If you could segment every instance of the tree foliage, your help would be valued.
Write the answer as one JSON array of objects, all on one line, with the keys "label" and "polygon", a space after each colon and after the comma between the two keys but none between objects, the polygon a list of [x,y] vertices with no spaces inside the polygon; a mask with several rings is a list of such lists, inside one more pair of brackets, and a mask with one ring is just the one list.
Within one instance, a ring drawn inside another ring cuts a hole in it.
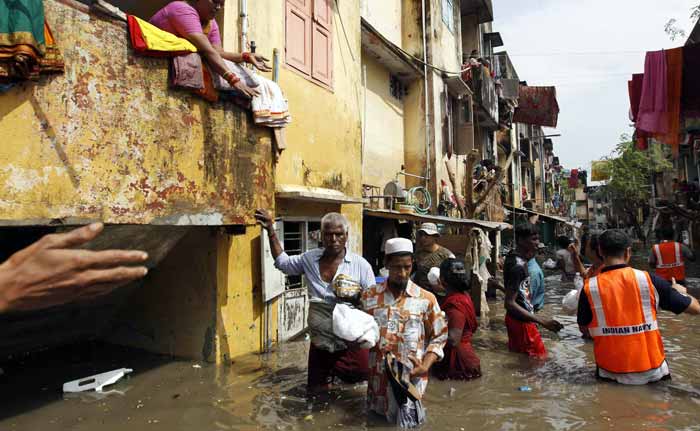
[{"label": "tree foliage", "polygon": [[627,215],[628,223],[637,224],[636,216],[640,208],[647,207],[650,198],[652,177],[655,173],[667,171],[673,169],[672,163],[668,160],[663,146],[658,144],[652,144],[648,150],[644,151],[637,149],[634,142],[629,135],[623,135],[605,167],[610,178],[601,191],[610,197],[616,210]]},{"label": "tree foliage", "polygon": [[[664,32],[668,35],[671,41],[674,41],[679,38],[685,38],[687,33],[682,28],[678,27],[676,18],[670,18],[664,27]],[[690,17],[692,21],[696,21],[700,20],[700,4],[691,7],[691,13]]]}]

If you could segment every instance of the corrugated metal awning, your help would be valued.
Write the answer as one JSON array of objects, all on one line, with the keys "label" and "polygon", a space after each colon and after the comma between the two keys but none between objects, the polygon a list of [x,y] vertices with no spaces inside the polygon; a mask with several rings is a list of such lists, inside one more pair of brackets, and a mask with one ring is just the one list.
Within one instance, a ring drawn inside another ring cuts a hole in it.
[{"label": "corrugated metal awning", "polygon": [[420,222],[431,222],[443,224],[469,226],[476,226],[490,230],[497,230],[501,231],[513,227],[507,223],[486,221],[470,219],[453,218],[449,217],[429,215],[409,214],[395,211],[380,209],[374,209],[364,208],[364,215],[375,217],[402,220],[406,220]]}]

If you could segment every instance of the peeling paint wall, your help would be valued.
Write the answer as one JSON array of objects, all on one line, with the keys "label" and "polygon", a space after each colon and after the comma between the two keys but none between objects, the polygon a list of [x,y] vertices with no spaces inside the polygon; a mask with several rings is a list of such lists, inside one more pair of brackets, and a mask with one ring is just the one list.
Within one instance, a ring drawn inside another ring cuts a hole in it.
[{"label": "peeling paint wall", "polygon": [[23,83],[0,97],[0,128],[3,132],[0,159],[0,224],[34,224],[59,219],[70,222],[97,218],[109,223],[198,224],[234,224],[252,222],[251,208],[273,205],[273,182],[270,129],[253,127],[250,114],[230,103],[209,103],[188,94],[168,88],[168,60],[138,57],[129,49],[126,24],[91,15],[84,5],[66,0],[45,0],[46,15],[66,62],[66,74],[46,77],[37,83]]}]

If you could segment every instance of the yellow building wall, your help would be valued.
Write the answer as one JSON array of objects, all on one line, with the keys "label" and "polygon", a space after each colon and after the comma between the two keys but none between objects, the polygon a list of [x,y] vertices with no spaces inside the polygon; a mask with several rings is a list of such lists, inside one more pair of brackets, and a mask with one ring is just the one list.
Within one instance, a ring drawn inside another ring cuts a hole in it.
[{"label": "yellow building wall", "polygon": [[271,301],[268,307],[269,319],[266,318],[262,296],[261,257],[261,232],[259,227],[249,226],[241,234],[220,234],[217,239],[217,277],[219,288],[217,292],[217,363],[228,363],[235,358],[249,353],[262,351],[265,346],[266,319],[270,326],[268,330],[271,343],[277,343],[277,299]]},{"label": "yellow building wall", "polygon": [[47,17],[65,61],[65,73],[43,77],[37,82],[22,83],[0,96],[0,129],[2,133],[0,151],[0,224],[43,224],[57,220],[67,224],[98,219],[108,223],[133,224],[202,224],[213,225],[252,222],[248,208],[268,204],[273,200],[271,137],[269,129],[254,126],[244,111],[232,103],[210,103],[187,93],[170,89],[168,85],[168,60],[160,58],[146,58],[135,55],[130,48],[125,23],[94,17],[82,2],[46,0],[44,4]]},{"label": "yellow building wall", "polygon": [[[293,122],[285,129],[287,149],[281,155],[275,169],[275,184],[297,185],[337,190],[353,197],[361,196],[362,179],[361,164],[361,132],[362,90],[360,53],[360,4],[356,1],[333,3],[332,36],[333,80],[330,89],[314,83],[285,64],[285,1],[248,2],[248,41],[256,41],[256,51],[272,60],[274,48],[280,53],[279,84],[288,100]],[[259,228],[248,227],[244,235],[234,237],[219,246],[220,278],[226,287],[219,292],[220,310],[219,325],[222,335],[220,341],[220,356],[225,359],[262,348],[263,308],[260,283],[261,265],[259,259]],[[283,199],[278,199],[274,211],[277,216],[320,217],[328,211],[342,211],[351,221],[349,247],[356,252],[361,251],[362,225],[362,204],[342,206]],[[250,50],[239,46],[239,2],[230,1],[225,4],[223,19],[223,43],[226,50],[235,51]],[[276,303],[271,305],[272,312],[270,333],[276,338],[278,316]]]},{"label": "yellow building wall", "polygon": [[[366,67],[367,75],[366,113],[365,128],[366,139],[364,151],[363,174],[363,183],[383,188],[390,181],[396,178],[396,174],[404,163],[404,111],[403,102],[393,97],[390,93],[390,72],[369,55],[363,55],[363,66]],[[403,182],[403,177],[399,177],[399,181]]]},{"label": "yellow building wall", "polygon": [[[424,176],[426,172],[426,148],[425,125],[425,112],[424,79],[419,79],[409,85],[408,92],[404,99],[404,152],[406,171],[411,174]],[[424,185],[424,181],[414,178],[406,177],[405,182],[408,187],[419,185]]]},{"label": "yellow building wall", "polygon": [[453,19],[454,23],[452,32],[447,26],[442,19],[442,1],[431,1],[430,16],[432,25],[429,33],[432,37],[428,40],[431,45],[430,50],[431,63],[445,70],[452,71],[459,71],[461,64],[461,31],[458,2],[454,2],[454,12]]},{"label": "yellow building wall", "polygon": [[381,34],[387,39],[396,45],[402,47],[402,4],[402,0],[361,0],[361,9],[362,17],[368,22]]},{"label": "yellow building wall", "polygon": [[[338,2],[339,10],[333,3],[332,32],[333,82],[332,89],[325,88],[312,82],[285,64],[285,1],[248,2],[249,28],[249,39],[256,42],[257,52],[272,58],[273,49],[277,48],[280,53],[280,74],[279,83],[289,102],[292,123],[286,128],[287,140],[287,149],[282,155],[276,169],[276,183],[328,188],[341,191],[350,196],[361,196],[361,122],[362,102],[360,22],[360,9],[358,1]],[[238,18],[238,2],[229,1],[225,5],[224,25],[228,28],[237,28]],[[238,49],[238,37],[236,31],[227,31],[224,36],[224,47],[233,50]]]}]

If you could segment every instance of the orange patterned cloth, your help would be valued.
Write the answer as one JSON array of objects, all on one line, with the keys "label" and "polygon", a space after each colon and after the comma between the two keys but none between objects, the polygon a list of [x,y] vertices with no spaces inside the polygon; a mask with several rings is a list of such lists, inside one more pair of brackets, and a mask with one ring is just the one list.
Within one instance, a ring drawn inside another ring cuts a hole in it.
[{"label": "orange patterned cloth", "polygon": [[[395,400],[386,374],[384,356],[391,351],[400,362],[412,367],[409,357],[414,356],[421,361],[427,352],[436,353],[440,361],[444,356],[443,349],[447,340],[448,328],[444,312],[440,308],[434,295],[410,281],[399,297],[395,298],[389,289],[386,281],[382,284],[373,286],[362,293],[362,309],[375,318],[380,330],[380,340],[370,352],[369,362],[368,397],[368,409],[386,417],[390,422],[394,421],[399,407]],[[411,381],[421,393],[425,392],[429,377],[424,376]]]}]

